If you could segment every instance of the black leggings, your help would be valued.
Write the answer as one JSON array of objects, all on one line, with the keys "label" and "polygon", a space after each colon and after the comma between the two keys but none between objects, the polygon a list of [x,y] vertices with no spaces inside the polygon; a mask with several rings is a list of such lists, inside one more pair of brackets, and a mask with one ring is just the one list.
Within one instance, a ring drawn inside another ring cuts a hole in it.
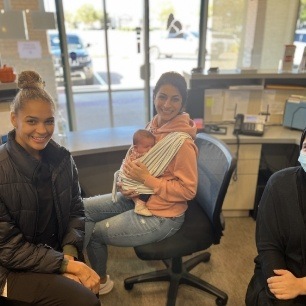
[{"label": "black leggings", "polygon": [[100,306],[100,302],[96,295],[82,285],[73,280],[58,274],[44,274],[27,272],[21,273],[10,273],[7,279],[7,305],[20,305],[22,304],[19,302],[26,303],[21,305],[61,306],[66,306],[70,305],[77,306]]}]

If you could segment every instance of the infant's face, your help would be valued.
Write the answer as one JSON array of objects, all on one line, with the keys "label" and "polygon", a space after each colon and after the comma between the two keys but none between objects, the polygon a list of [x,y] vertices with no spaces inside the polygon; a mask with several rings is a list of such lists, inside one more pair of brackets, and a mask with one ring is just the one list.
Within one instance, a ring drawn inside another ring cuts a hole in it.
[{"label": "infant's face", "polygon": [[155,145],[155,141],[153,139],[145,138],[141,140],[141,142],[137,145],[135,145],[135,148],[138,153],[143,154],[147,152]]}]

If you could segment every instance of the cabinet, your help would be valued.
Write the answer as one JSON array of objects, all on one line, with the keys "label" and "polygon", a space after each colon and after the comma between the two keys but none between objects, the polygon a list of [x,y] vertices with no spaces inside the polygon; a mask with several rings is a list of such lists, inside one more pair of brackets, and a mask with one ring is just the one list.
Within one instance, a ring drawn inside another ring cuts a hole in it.
[{"label": "cabinet", "polygon": [[306,95],[306,73],[290,72],[279,73],[271,71],[258,71],[258,73],[247,74],[242,73],[238,73],[235,71],[222,71],[216,74],[200,73],[194,73],[192,74],[184,73],[189,89],[188,97],[187,110],[190,114],[192,118],[199,118],[206,117],[204,113],[204,103],[205,91],[209,89],[215,89],[226,90],[232,87],[241,88],[245,87],[245,89],[252,87],[262,88],[261,90],[257,90],[257,92],[262,90],[271,89],[277,91],[275,92],[282,95],[280,96],[276,96],[276,99],[285,103],[285,97],[291,94]]},{"label": "cabinet", "polygon": [[[232,177],[224,202],[223,207],[223,211],[225,216],[249,216],[249,211],[253,209],[254,205],[257,183],[259,165],[260,161],[261,151],[262,144],[240,144],[238,154],[237,173]],[[235,155],[237,152],[237,145],[228,145],[231,151]]]}]

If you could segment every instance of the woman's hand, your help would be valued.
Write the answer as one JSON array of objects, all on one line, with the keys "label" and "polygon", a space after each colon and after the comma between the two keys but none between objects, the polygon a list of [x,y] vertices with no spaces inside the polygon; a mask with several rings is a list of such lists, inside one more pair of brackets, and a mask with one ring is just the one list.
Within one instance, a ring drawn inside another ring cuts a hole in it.
[{"label": "woman's hand", "polygon": [[66,271],[66,274],[69,274],[73,275],[75,280],[77,279],[86,287],[96,294],[99,292],[100,280],[100,278],[98,274],[83,262],[73,261],[69,260]]},{"label": "woman's hand", "polygon": [[145,164],[144,164],[139,161],[134,162],[130,161],[127,161],[124,166],[124,172],[127,177],[132,179],[141,183],[144,183],[146,179],[149,175],[151,175],[147,168]]},{"label": "woman's hand", "polygon": [[274,294],[277,299],[286,300],[295,298],[300,295],[305,294],[306,288],[306,278],[296,278],[291,272],[287,270],[280,269],[278,270],[273,270],[276,275],[267,279],[268,287],[272,294]]}]

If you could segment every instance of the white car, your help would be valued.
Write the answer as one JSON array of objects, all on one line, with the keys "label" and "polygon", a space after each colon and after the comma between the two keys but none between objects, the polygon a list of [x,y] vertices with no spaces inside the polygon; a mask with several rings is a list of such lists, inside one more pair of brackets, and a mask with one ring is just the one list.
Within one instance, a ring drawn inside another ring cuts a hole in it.
[{"label": "white car", "polygon": [[197,32],[193,32],[183,32],[179,35],[170,33],[164,34],[161,38],[153,39],[150,48],[150,53],[151,59],[155,59],[159,58],[163,56],[170,58],[174,56],[189,56],[196,57],[198,53],[199,41]]},{"label": "white car", "polygon": [[[176,34],[166,33],[163,38],[157,39],[152,39],[153,43],[151,43],[150,49],[150,53],[151,59],[155,59],[159,58],[163,56],[170,58],[174,56],[178,57],[181,56],[198,57],[199,40],[199,36],[198,32],[194,31],[185,31],[179,36]],[[217,59],[223,54],[229,52],[236,52],[238,49],[239,41],[235,35],[230,33],[216,32],[209,29],[207,32],[206,42],[207,50],[207,56],[213,59]]]}]

